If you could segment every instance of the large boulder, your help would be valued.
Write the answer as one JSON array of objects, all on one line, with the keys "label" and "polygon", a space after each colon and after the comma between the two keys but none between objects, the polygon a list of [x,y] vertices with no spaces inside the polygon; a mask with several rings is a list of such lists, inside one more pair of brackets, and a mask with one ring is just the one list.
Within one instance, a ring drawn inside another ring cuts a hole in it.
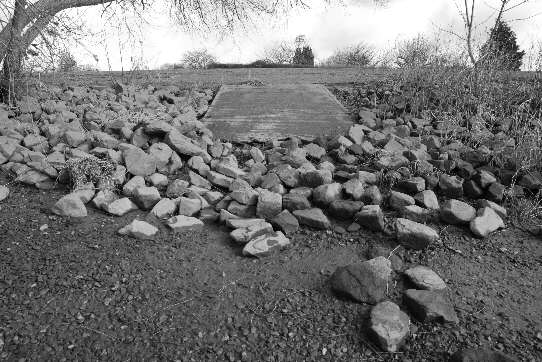
[{"label": "large boulder", "polygon": [[385,299],[389,278],[391,274],[391,263],[386,257],[377,257],[377,258],[337,268],[331,277],[330,284],[333,291],[338,294],[352,299],[357,302],[375,304]]}]

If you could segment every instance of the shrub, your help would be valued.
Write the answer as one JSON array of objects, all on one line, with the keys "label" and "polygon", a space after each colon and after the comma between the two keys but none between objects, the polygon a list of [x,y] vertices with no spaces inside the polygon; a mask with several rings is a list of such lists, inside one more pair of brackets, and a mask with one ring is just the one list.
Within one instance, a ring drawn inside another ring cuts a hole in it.
[{"label": "shrub", "polygon": [[306,46],[296,48],[294,56],[292,62],[293,64],[306,66],[311,67],[315,66],[314,65],[314,55],[311,47],[307,45],[304,45]]},{"label": "shrub", "polygon": [[375,55],[374,49],[366,44],[361,43],[356,45],[337,50],[326,60],[323,63],[323,65],[328,66],[368,66],[374,63]]},{"label": "shrub", "polygon": [[193,69],[203,69],[207,68],[209,64],[216,62],[216,58],[205,49],[200,49],[198,50],[194,50],[186,52],[183,57],[183,64],[186,68]]},{"label": "shrub", "polygon": [[516,35],[509,25],[503,22],[499,22],[490,32],[490,36],[486,43],[480,48],[480,59],[477,65],[504,70],[516,71],[520,70],[525,52],[519,50],[519,46],[517,43]]}]

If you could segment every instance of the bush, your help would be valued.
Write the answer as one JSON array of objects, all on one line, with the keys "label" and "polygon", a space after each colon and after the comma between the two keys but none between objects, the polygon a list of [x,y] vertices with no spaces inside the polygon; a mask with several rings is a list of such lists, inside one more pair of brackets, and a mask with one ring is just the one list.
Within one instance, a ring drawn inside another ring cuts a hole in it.
[{"label": "bush", "polygon": [[495,69],[515,71],[519,71],[520,70],[525,52],[519,50],[519,46],[515,34],[508,24],[500,22],[490,31],[490,37],[480,50],[480,60],[478,65],[486,67],[491,67]]},{"label": "bush", "polygon": [[78,68],[77,62],[71,53],[67,50],[64,50],[59,53],[58,59],[59,58],[57,70],[61,72],[68,72],[77,70]]},{"label": "bush", "polygon": [[337,50],[326,60],[324,61],[322,65],[327,66],[367,66],[372,65],[374,61],[375,55],[374,49],[366,44],[361,43],[356,45]]},{"label": "bush", "polygon": [[194,50],[186,52],[183,57],[183,64],[186,68],[191,69],[204,69],[208,67],[212,63],[216,63],[216,57],[211,54],[205,49],[201,49],[197,50]]},{"label": "bush", "polygon": [[305,46],[296,48],[292,63],[296,65],[301,65],[309,67],[313,67],[314,65],[314,55],[311,47],[306,45]]}]

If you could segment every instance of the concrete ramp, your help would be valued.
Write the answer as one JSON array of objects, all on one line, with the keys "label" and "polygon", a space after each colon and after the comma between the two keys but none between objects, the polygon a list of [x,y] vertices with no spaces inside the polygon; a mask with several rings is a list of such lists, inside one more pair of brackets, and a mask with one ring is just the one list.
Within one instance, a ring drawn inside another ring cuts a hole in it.
[{"label": "concrete ramp", "polygon": [[234,85],[223,85],[217,94],[203,121],[213,132],[216,137],[230,141],[242,142],[254,140],[263,141],[274,139],[281,139],[294,135],[305,138],[313,138],[319,135],[328,135],[343,134],[352,124],[350,116],[347,111],[329,91],[325,86],[316,84],[275,84],[262,86]]}]

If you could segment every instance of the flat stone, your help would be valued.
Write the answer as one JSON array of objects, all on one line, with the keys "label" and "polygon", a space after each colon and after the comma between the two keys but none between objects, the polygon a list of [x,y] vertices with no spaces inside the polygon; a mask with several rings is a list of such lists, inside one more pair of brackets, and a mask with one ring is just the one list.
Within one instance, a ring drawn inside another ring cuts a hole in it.
[{"label": "flat stone", "polygon": [[255,147],[252,147],[250,150],[250,154],[252,158],[256,163],[263,162],[265,161],[265,157],[264,155],[259,148]]},{"label": "flat stone", "polygon": [[51,209],[53,213],[60,216],[73,217],[79,218],[87,216],[87,210],[79,195],[69,194],[64,196],[55,203]]},{"label": "flat stone", "polygon": [[408,336],[410,331],[410,320],[407,314],[400,310],[399,306],[390,301],[385,301],[378,304],[371,310],[370,319],[370,328],[376,342],[385,352],[397,352]]},{"label": "flat stone", "polygon": [[467,224],[476,217],[476,212],[475,208],[464,202],[453,199],[445,201],[441,208],[440,212],[440,216],[443,221],[452,224]]},{"label": "flat stone", "polygon": [[236,229],[241,228],[246,228],[251,227],[251,226],[260,224],[265,223],[265,220],[260,218],[243,219],[241,218],[237,219],[233,218],[234,219],[229,219],[225,221],[225,222],[228,227]]},{"label": "flat stone", "polygon": [[302,194],[294,193],[290,193],[283,196],[282,199],[283,204],[283,208],[293,212],[293,211],[307,209],[311,208],[311,204],[307,198]]},{"label": "flat stone", "polygon": [[245,175],[247,173],[246,172],[242,170],[236,165],[226,161],[224,161],[217,163],[214,167],[215,171],[216,171],[226,176],[230,177],[234,179],[239,178]]},{"label": "flat stone", "polygon": [[145,210],[149,210],[160,201],[161,198],[158,189],[155,187],[142,186],[135,189],[133,196],[134,201],[141,209]]},{"label": "flat stone", "polygon": [[322,211],[321,209],[317,208],[311,208],[313,209],[297,210],[293,211],[293,215],[298,219],[299,224],[304,225],[318,229],[330,229],[331,225],[329,220]]},{"label": "flat stone", "polygon": [[337,268],[330,279],[330,284],[333,291],[338,294],[362,303],[375,304],[385,299],[388,282],[392,271],[391,267],[391,263],[386,257],[377,257],[377,258]]},{"label": "flat stone", "polygon": [[160,231],[156,227],[144,221],[138,220],[133,220],[133,222],[117,231],[121,235],[125,235],[133,237],[139,239],[144,240],[151,239]]},{"label": "flat stone", "polygon": [[128,198],[124,197],[125,198],[118,199],[108,204],[103,209],[110,214],[117,216],[122,216],[130,212],[138,209],[137,205]]},{"label": "flat stone", "polygon": [[472,232],[475,236],[483,238],[488,236],[491,233],[505,227],[504,223],[500,216],[495,212],[493,208],[489,207],[485,207],[477,211],[477,215],[474,219],[470,221],[470,228]]},{"label": "flat stone", "polygon": [[190,183],[193,185],[210,190],[212,185],[209,181],[198,174],[192,171],[189,171],[189,175]]},{"label": "flat stone", "polygon": [[365,205],[355,216],[355,221],[360,225],[370,230],[377,231],[384,231],[384,215],[382,210],[379,205]]},{"label": "flat stone", "polygon": [[249,205],[255,205],[258,203],[259,193],[251,187],[246,187],[248,188],[243,188],[235,190],[230,193],[230,197],[234,200],[242,204]]},{"label": "flat stone", "polygon": [[447,288],[446,283],[431,269],[427,267],[423,266],[415,266],[405,271],[405,274],[418,288],[426,290],[442,290]]},{"label": "flat stone", "polygon": [[234,179],[214,171],[209,171],[207,175],[207,179],[213,184],[224,188],[229,189]]},{"label": "flat stone", "polygon": [[167,220],[167,225],[175,232],[182,232],[186,231],[201,230],[205,224],[200,220],[189,216],[179,215],[171,218]]},{"label": "flat stone", "polygon": [[206,153],[202,148],[194,143],[190,138],[185,136],[177,130],[171,130],[164,139],[164,142],[170,146],[174,150],[178,153],[182,155],[190,156],[194,156],[198,155],[201,156]]},{"label": "flat stone", "polygon": [[241,204],[236,201],[232,201],[228,206],[227,210],[233,214],[238,216],[242,218],[252,218],[256,216],[256,206],[252,205],[247,205]]},{"label": "flat stone", "polygon": [[273,228],[272,225],[266,222],[261,222],[261,223],[248,226],[244,228],[240,228],[233,230],[230,234],[231,238],[236,242],[240,244],[245,244],[259,236],[268,234],[273,232]]},{"label": "flat stone", "polygon": [[433,321],[442,322],[459,323],[458,318],[453,306],[443,293],[438,291],[418,290],[410,289],[405,291],[404,297],[403,301],[407,306],[415,317],[417,319],[422,322],[429,322]]},{"label": "flat stone", "polygon": [[405,192],[409,194],[416,194],[421,192],[425,190],[425,179],[422,177],[412,177],[412,178],[398,182],[397,187]]},{"label": "flat stone", "polygon": [[287,210],[284,210],[272,219],[271,223],[280,230],[287,235],[295,233],[299,228],[299,223],[296,217]]},{"label": "flat stone", "polygon": [[399,218],[396,220],[397,238],[398,242],[407,248],[418,250],[424,250],[430,243],[434,243],[439,237],[438,232],[430,227],[404,218]]},{"label": "flat stone", "polygon": [[435,210],[426,209],[416,205],[410,205],[404,207],[401,211],[401,215],[403,218],[411,220],[422,224],[431,221],[437,214]]},{"label": "flat stone", "polygon": [[281,232],[277,231],[264,235],[259,236],[247,243],[243,249],[242,254],[249,256],[254,256],[259,258],[268,256],[274,253],[287,247],[290,243],[289,239]]}]

